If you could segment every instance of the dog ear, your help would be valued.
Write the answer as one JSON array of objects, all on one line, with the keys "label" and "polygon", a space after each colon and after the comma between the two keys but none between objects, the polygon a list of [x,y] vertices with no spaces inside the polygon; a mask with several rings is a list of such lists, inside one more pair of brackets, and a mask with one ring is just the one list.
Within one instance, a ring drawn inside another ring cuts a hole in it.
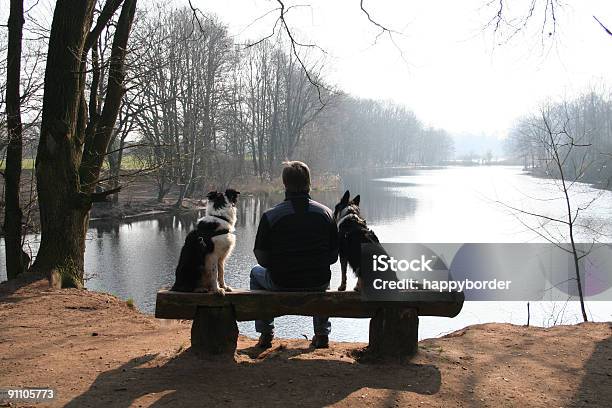
[{"label": "dog ear", "polygon": [[217,197],[219,193],[215,190],[216,191],[211,191],[206,195],[207,199],[212,200],[213,200]]},{"label": "dog ear", "polygon": [[342,197],[340,203],[344,204],[348,204],[350,195],[349,190],[347,190]]},{"label": "dog ear", "polygon": [[240,193],[240,192],[233,189],[226,189],[225,194],[228,198],[231,203],[236,204],[238,196]]},{"label": "dog ear", "polygon": [[352,201],[354,205],[359,206],[360,200],[360,195],[358,195],[354,197]]}]

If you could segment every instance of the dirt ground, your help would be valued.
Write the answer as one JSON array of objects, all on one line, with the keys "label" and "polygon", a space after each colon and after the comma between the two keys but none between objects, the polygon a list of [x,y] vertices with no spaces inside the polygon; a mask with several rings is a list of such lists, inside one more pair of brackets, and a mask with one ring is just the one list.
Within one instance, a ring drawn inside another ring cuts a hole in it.
[{"label": "dirt ground", "polygon": [[57,399],[50,404],[5,403],[1,406],[133,407],[245,406],[280,407],[290,406],[459,407],[612,407],[612,323],[591,323],[547,329],[499,324],[486,324],[469,327],[442,338],[421,341],[418,356],[402,364],[375,364],[357,362],[353,356],[366,345],[355,343],[332,343],[330,349],[311,350],[306,340],[275,340],[273,349],[263,353],[255,349],[253,339],[241,337],[235,360],[200,360],[189,351],[190,323],[157,320],[132,309],[124,302],[110,295],[77,290],[49,290],[45,281],[22,281],[0,285],[0,387],[49,387],[57,390]]}]

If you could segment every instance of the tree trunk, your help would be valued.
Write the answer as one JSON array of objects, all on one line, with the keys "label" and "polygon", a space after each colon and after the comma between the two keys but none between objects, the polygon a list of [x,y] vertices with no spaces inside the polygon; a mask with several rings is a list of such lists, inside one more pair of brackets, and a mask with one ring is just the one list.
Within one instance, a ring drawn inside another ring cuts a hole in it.
[{"label": "tree trunk", "polygon": [[80,204],[79,196],[80,188],[78,169],[81,158],[81,151],[77,147],[82,141],[76,131],[79,106],[81,94],[84,84],[80,75],[81,59],[86,37],[90,28],[95,0],[82,1],[77,4],[69,0],[57,0],[50,35],[45,78],[40,141],[38,147],[36,161],[36,173],[41,229],[41,244],[33,269],[47,275],[52,286],[60,286],[65,275],[67,284],[69,277],[82,277],[86,218],[89,208]]},{"label": "tree trunk", "polygon": [[161,203],[169,192],[171,187],[169,180],[167,176],[167,170],[163,169],[160,169],[159,177],[157,183],[158,188],[157,197],[157,201]]},{"label": "tree trunk", "polygon": [[[89,217],[89,207],[78,208],[54,197],[49,194],[42,195],[39,188],[39,200],[41,219],[41,237],[55,237],[55,239],[41,239],[41,245],[33,269],[37,272],[44,273],[49,279],[50,285],[55,288],[70,287],[82,288],[84,281],[84,261],[85,239]],[[49,184],[58,183],[58,178],[40,177],[36,177],[38,183]]]},{"label": "tree trunk", "polygon": [[4,224],[7,278],[12,279],[27,269],[29,260],[22,248],[22,211],[20,205],[20,184],[22,164],[22,136],[23,128],[21,120],[20,83],[22,37],[24,20],[23,13],[23,0],[10,0],[10,14],[8,22],[9,37],[8,42],[7,69],[6,105],[8,136],[5,177],[5,215]]},{"label": "tree trunk", "polygon": [[[543,117],[550,141],[551,148],[554,155],[553,159],[557,167],[562,184],[562,188],[567,210],[568,226],[576,277],[582,316],[585,323],[589,320],[586,312],[580,272],[578,251],[575,244],[573,229],[576,218],[574,218],[569,193],[569,187],[567,186],[563,164],[566,160],[560,158],[559,151],[559,143],[553,136],[553,132],[544,114]],[[575,176],[573,180],[577,180]],[[573,139],[572,141],[572,148],[573,146]]]},{"label": "tree trunk", "polygon": [[[52,287],[83,286],[85,239],[91,203],[103,199],[104,195],[93,193],[121,101],[124,70],[125,49],[134,13],[136,0],[125,0],[116,28],[112,51],[106,99],[97,131],[88,132],[91,139],[84,140],[84,134],[79,131],[79,108],[84,87],[84,77],[81,73],[83,55],[86,51],[85,43],[91,41],[91,27],[95,0],[85,0],[76,3],[70,0],[57,0],[49,41],[42,114],[41,133],[36,160],[36,172],[41,228],[41,243],[33,270],[47,275]],[[83,144],[87,147],[83,156]],[[120,2],[114,2],[115,8]]]}]

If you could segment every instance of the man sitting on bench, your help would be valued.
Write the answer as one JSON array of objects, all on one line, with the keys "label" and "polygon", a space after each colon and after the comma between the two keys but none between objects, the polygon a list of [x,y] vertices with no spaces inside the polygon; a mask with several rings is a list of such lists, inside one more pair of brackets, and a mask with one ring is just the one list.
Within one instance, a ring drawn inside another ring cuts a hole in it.
[{"label": "man sitting on bench", "polygon": [[[250,275],[250,290],[287,291],[327,291],[331,277],[330,266],[338,260],[338,243],[337,228],[330,209],[310,198],[310,170],[304,162],[292,161],[283,163],[282,181],[285,187],[285,200],[264,213],[259,224],[254,247],[254,253],[259,264],[252,268]],[[328,317],[314,316],[313,321],[315,335],[312,340],[312,345],[316,348],[328,348],[328,336],[332,327]],[[258,347],[266,349],[271,347],[274,334],[274,320],[255,320],[256,331],[260,334]]]}]

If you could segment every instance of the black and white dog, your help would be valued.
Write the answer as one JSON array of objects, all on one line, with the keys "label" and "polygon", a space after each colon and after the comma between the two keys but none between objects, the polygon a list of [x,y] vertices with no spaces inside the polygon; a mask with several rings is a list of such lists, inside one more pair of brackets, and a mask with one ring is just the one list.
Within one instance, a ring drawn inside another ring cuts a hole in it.
[{"label": "black and white dog", "polygon": [[[357,291],[361,290],[362,280],[360,273],[361,255],[361,244],[379,244],[379,241],[374,232],[367,227],[366,220],[361,217],[359,205],[360,203],[360,195],[355,196],[351,201],[348,189],[344,194],[339,203],[335,206],[334,215],[334,219],[338,227],[339,241],[339,254],[342,276],[341,284],[338,288],[339,292],[346,290],[347,272],[347,262],[358,279],[357,284],[353,290]],[[381,245],[380,250],[384,252]]]},{"label": "black and white dog", "polygon": [[224,264],[235,245],[234,227],[236,222],[236,205],[239,192],[228,188],[224,193],[213,191],[207,194],[208,200],[206,210],[206,215],[198,221],[196,229],[188,234],[181,252],[178,265],[176,269],[176,280],[172,290],[189,292],[193,291],[200,292],[210,292],[222,295],[227,291],[232,291],[231,287],[226,285],[224,279]]}]

